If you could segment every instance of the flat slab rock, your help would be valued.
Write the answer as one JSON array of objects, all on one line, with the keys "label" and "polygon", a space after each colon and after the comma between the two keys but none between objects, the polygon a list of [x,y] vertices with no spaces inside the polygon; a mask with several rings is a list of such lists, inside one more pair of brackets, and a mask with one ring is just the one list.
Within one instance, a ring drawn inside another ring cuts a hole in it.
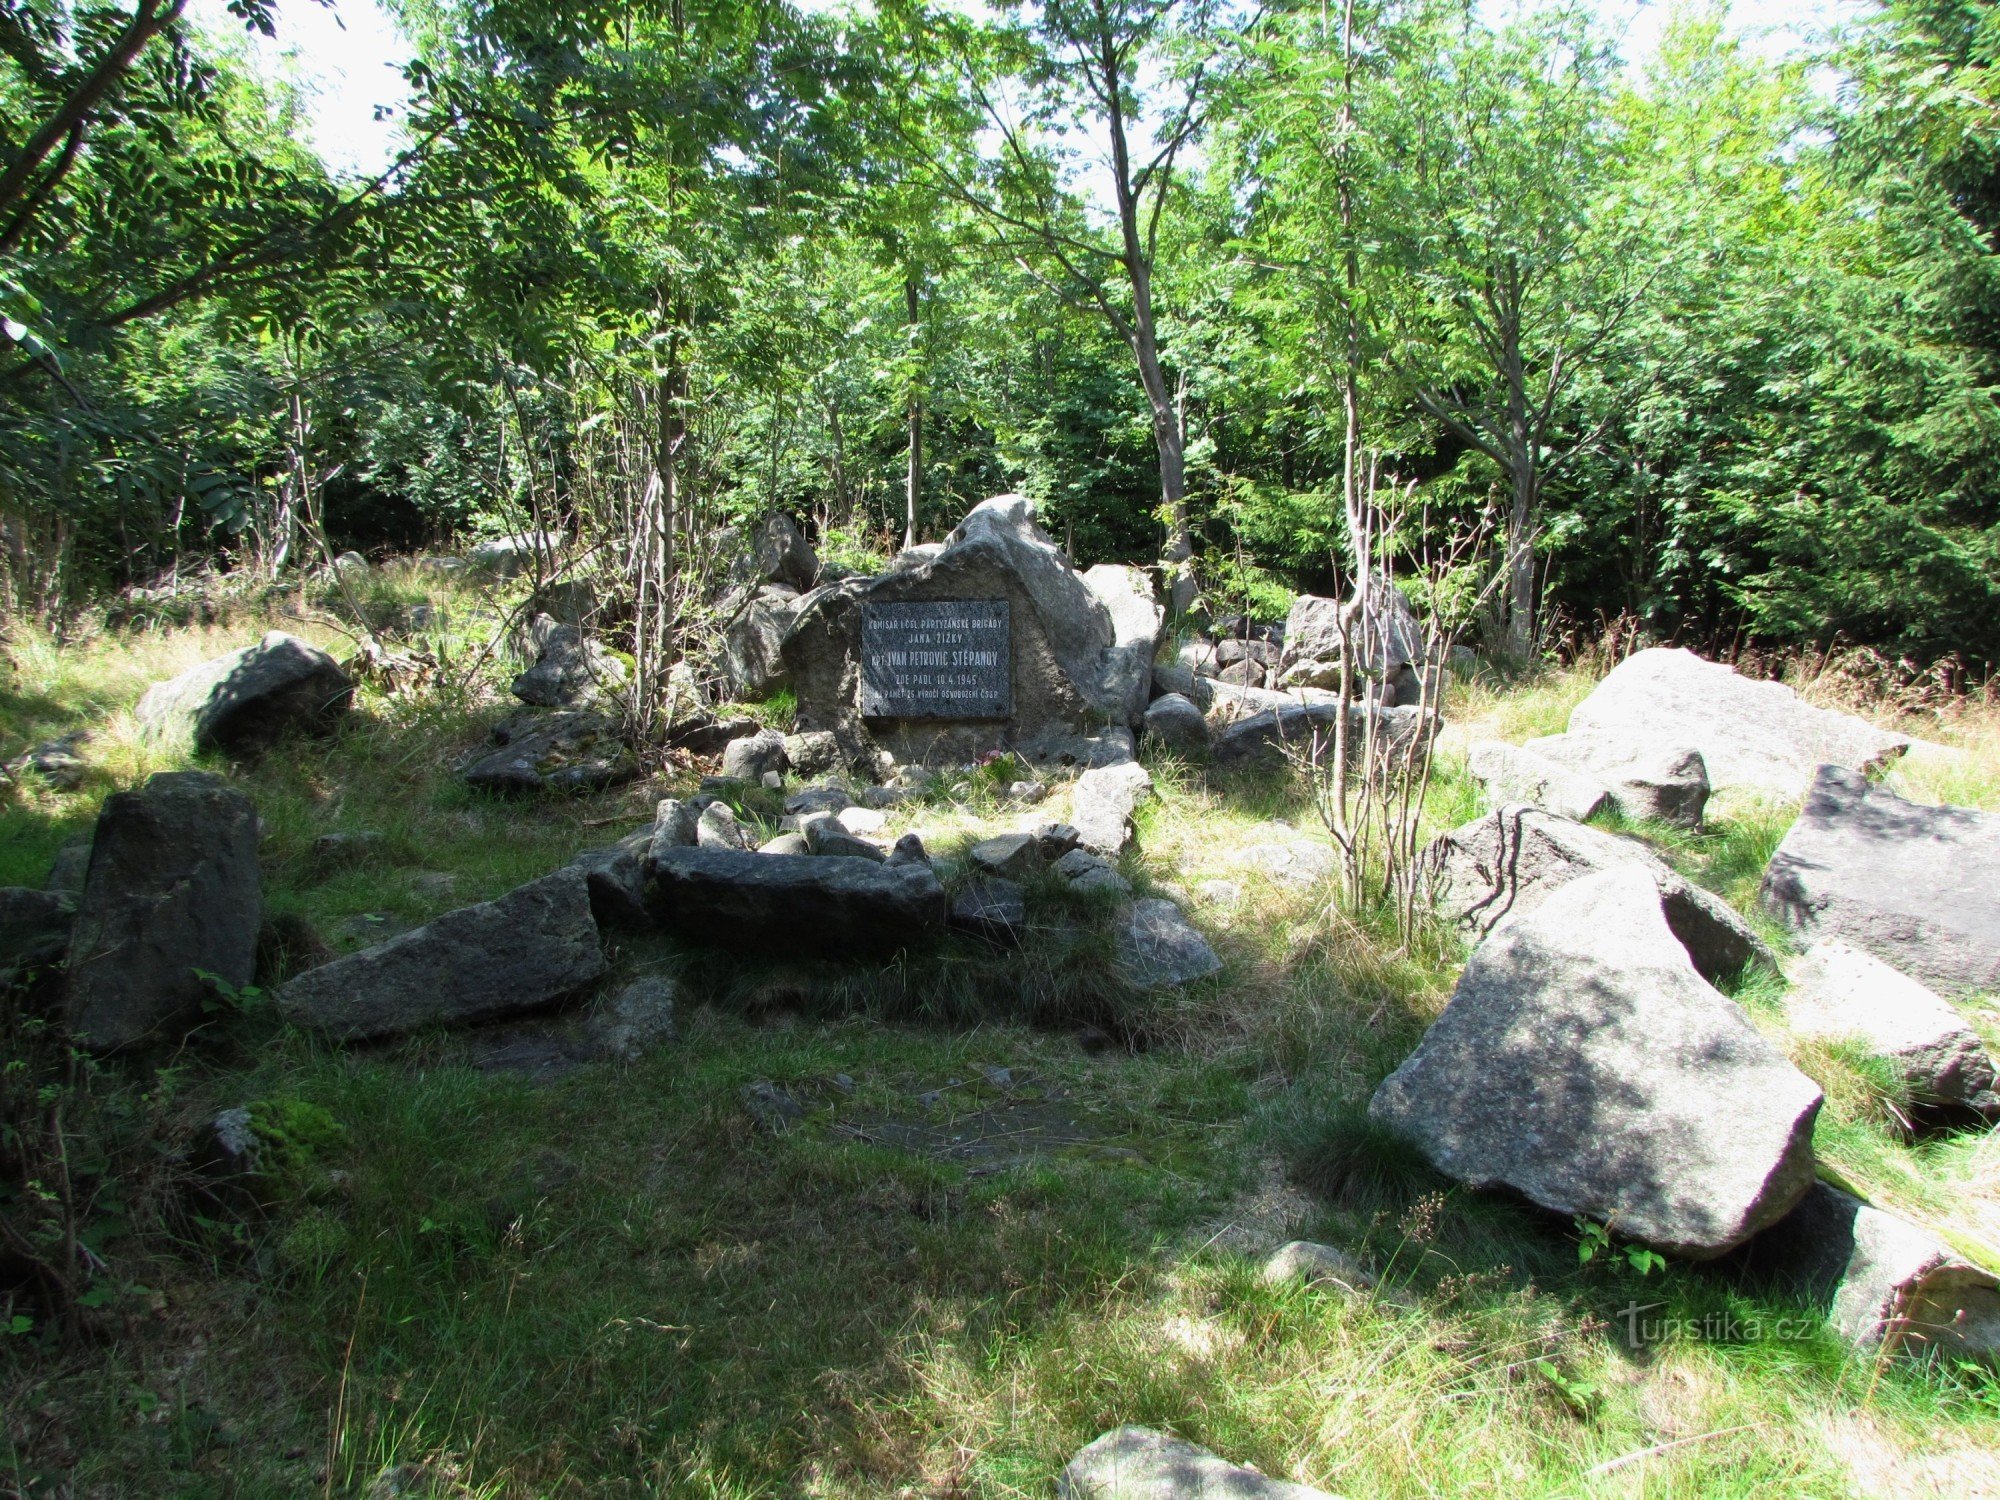
[{"label": "flat slab rock", "polygon": [[1816,944],[1791,972],[1792,988],[1786,998],[1787,1018],[1793,1030],[1807,1036],[1854,1039],[1898,1067],[1919,1101],[1968,1107],[1989,1114],[2000,1111],[1995,1064],[1979,1037],[1944,998],[1866,952],[1834,938]]},{"label": "flat slab rock", "polygon": [[455,911],[379,944],[307,971],[282,987],[277,1004],[287,1020],[348,1042],[374,1039],[441,1025],[467,1024],[525,1012],[558,1002],[606,971],[584,870],[572,866],[524,885],[495,900]]},{"label": "flat slab rock", "polygon": [[1700,1260],[1723,1254],[1789,1213],[1815,1180],[1811,1136],[1823,1096],[1731,1002],[1701,979],[1666,922],[1658,889],[1643,868],[1624,865],[1571,882],[1474,951],[1443,1015],[1371,1100],[1370,1116],[1412,1140],[1439,1170],[1474,1187],[1506,1187],[1561,1215],[1586,1215],[1666,1252]]},{"label": "flat slab rock", "polygon": [[149,687],[135,709],[139,726],[157,735],[185,735],[197,750],[218,750],[238,755],[259,753],[290,733],[331,733],[352,703],[353,684],[339,664],[323,650],[285,632],[272,631],[255,644],[204,663],[175,678]]},{"label": "flat slab rock", "polygon": [[1780,1276],[1825,1309],[1834,1327],[1857,1348],[1919,1355],[1934,1351],[1946,1356],[1991,1361],[2000,1355],[2000,1279],[1960,1258],[1928,1231],[1823,1182],[1816,1184],[1792,1214],[1757,1239],[1748,1252],[1751,1265]]},{"label": "flat slab rock", "polygon": [[1745,790],[1786,798],[1802,797],[1821,763],[1867,772],[1888,764],[1909,748],[1910,740],[1849,714],[1813,707],[1782,683],[1753,680],[1683,649],[1656,648],[1640,651],[1620,663],[1571,714],[1568,728],[1646,744],[1691,746],[1701,752],[1710,784],[1715,790]]},{"label": "flat slab rock", "polygon": [[1189,923],[1178,906],[1166,899],[1152,898],[1135,901],[1119,915],[1115,929],[1115,962],[1120,973],[1135,989],[1152,990],[1178,987],[1218,972],[1224,966],[1203,935]]},{"label": "flat slab rock", "polygon": [[1909,802],[1855,772],[1828,765],[1816,772],[1803,810],[1770,862],[1760,893],[1766,910],[1810,939],[1841,938],[1946,994],[2000,988],[2000,815]]},{"label": "flat slab rock", "polygon": [[632,780],[639,774],[639,764],[622,738],[617,720],[585,709],[518,714],[495,727],[493,734],[500,747],[476,758],[462,773],[465,781],[477,789],[503,794],[574,793],[600,790]]},{"label": "flat slab rock", "polygon": [[1563,818],[1530,805],[1508,804],[1436,838],[1424,854],[1435,877],[1434,894],[1442,911],[1477,935],[1492,933],[1533,912],[1554,893],[1581,877],[1625,865],[1642,870],[1658,888],[1668,924],[1701,974],[1711,980],[1731,977],[1754,959],[1774,964],[1769,948],[1724,900],[1684,879],[1640,841]]},{"label": "flat slab rock", "polygon": [[1104,1434],[1078,1452],[1059,1474],[1056,1489],[1059,1500],[1336,1500],[1326,1491],[1268,1477],[1251,1468],[1231,1463],[1191,1443],[1148,1428],[1127,1425]]},{"label": "flat slab rock", "polygon": [[625,684],[628,674],[623,662],[601,650],[577,625],[562,623],[546,614],[537,617],[530,628],[529,639],[538,654],[534,664],[513,679],[512,693],[524,702],[541,707],[572,708],[586,706]]},{"label": "flat slab rock", "polygon": [[688,940],[742,948],[803,950],[840,956],[881,955],[938,931],[944,924],[948,908],[944,889],[931,865],[919,863],[890,864],[836,856],[767,854],[712,848],[661,848],[656,841],[653,853],[654,905],[664,926]]}]

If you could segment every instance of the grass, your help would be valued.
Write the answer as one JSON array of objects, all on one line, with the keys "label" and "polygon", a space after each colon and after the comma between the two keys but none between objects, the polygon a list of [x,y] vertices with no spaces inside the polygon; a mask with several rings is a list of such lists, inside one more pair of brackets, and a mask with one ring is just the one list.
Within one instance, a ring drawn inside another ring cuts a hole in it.
[{"label": "grass", "polygon": [[[1254,851],[1322,843],[1308,801],[1282,782],[1226,785],[1195,764],[1151,757],[1158,790],[1124,870],[1140,892],[1181,900],[1226,961],[1219,977],[1166,999],[1123,992],[1109,968],[1103,911],[1033,887],[1030,946],[1017,959],[951,941],[879,968],[722,958],[642,936],[617,939],[612,983],[643,970],[674,977],[683,1039],[631,1065],[590,1065],[543,1084],[476,1070],[456,1037],[344,1052],[287,1031],[260,1009],[222,1024],[162,1072],[112,1063],[92,1086],[101,1105],[128,1110],[158,1168],[100,1239],[117,1287],[85,1342],[0,1337],[0,1494],[329,1495],[1045,1496],[1068,1453],[1118,1422],[1156,1424],[1270,1472],[1352,1496],[1970,1493],[1990,1468],[2000,1390],[1988,1375],[1854,1359],[1810,1310],[1694,1265],[1641,1276],[1614,1257],[1581,1263],[1573,1225],[1445,1182],[1366,1122],[1366,1099],[1446,1002],[1462,954],[1445,936],[1405,947]],[[231,771],[261,808],[268,901],[342,949],[504,890],[648,819],[653,798],[692,790],[692,768],[575,802],[491,803],[461,790],[454,767],[505,709],[506,651],[470,682],[401,699],[367,692],[341,736]],[[0,754],[87,724],[94,778],[75,794],[30,788],[0,806],[0,882],[34,883],[107,792],[185,758],[136,734],[129,711],[145,684],[279,625],[330,642],[339,632],[255,601],[221,624],[12,644]],[[1735,994],[1829,1094],[1817,1144],[1835,1171],[1986,1256],[1999,1241],[2000,1165],[1988,1135],[1912,1138],[1898,1126],[1896,1084],[1866,1057],[1785,1036],[1781,981],[1765,974]],[[1746,910],[1789,809],[1746,806],[1697,837],[1644,830],[1677,865]],[[888,818],[949,858],[985,832],[1062,817],[1065,803],[1012,807],[991,774],[945,779]],[[284,1171],[221,1195],[189,1169],[204,1120],[242,1103],[303,1126]],[[878,1121],[971,1131],[1014,1110],[1060,1113],[1068,1141],[996,1170],[882,1144]],[[1513,738],[1560,729],[1587,676],[1468,686],[1452,717]],[[451,617],[429,644],[449,661],[469,660],[511,603],[396,572],[371,581],[371,609],[433,599]],[[1372,1297],[1263,1282],[1261,1257],[1298,1234],[1343,1244],[1383,1279]],[[1434,829],[1473,815],[1478,794],[1449,750],[1426,813]],[[767,1080],[806,1111],[784,1134],[756,1129],[739,1096]],[[311,852],[325,831],[382,833],[364,865],[329,870]],[[1640,1304],[1660,1335],[1631,1348],[1625,1323]],[[1984,721],[1953,731],[1984,766]]]}]

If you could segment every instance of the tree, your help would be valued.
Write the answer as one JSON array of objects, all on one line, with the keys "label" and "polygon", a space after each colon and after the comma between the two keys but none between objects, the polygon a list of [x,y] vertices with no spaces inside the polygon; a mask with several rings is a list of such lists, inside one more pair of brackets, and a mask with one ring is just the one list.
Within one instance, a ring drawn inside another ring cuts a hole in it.
[{"label": "tree", "polygon": [[[980,39],[965,27],[940,27],[955,39],[959,76],[998,142],[981,183],[947,177],[952,190],[986,218],[1004,252],[1036,282],[1068,305],[1100,314],[1130,352],[1148,405],[1157,457],[1171,607],[1181,613],[1194,601],[1193,540],[1186,494],[1186,434],[1181,392],[1169,380],[1163,355],[1156,284],[1162,218],[1175,190],[1177,168],[1200,132],[1222,52],[1216,11],[1210,0],[1041,0],[1021,23]],[[1110,224],[1100,223],[1069,138],[1079,133],[1094,136],[1104,152],[1097,164],[1110,199]]]},{"label": "tree", "polygon": [[1508,653],[1524,660],[1534,644],[1536,542],[1545,490],[1627,410],[1653,372],[1599,393],[1596,411],[1583,409],[1578,395],[1599,376],[1597,362],[1650,292],[1661,266],[1646,239],[1646,223],[1622,196],[1623,148],[1610,109],[1618,62],[1578,10],[1546,11],[1489,31],[1460,0],[1446,0],[1399,28],[1367,128],[1396,171],[1377,174],[1366,223],[1393,278],[1377,312],[1387,331],[1385,357],[1425,414],[1496,467],[1508,495],[1500,639]]}]

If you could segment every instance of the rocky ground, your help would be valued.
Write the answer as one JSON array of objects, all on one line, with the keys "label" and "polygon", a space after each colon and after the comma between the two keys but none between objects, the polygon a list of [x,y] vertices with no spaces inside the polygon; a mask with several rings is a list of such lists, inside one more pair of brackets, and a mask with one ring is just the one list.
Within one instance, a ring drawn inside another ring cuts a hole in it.
[{"label": "rocky ground", "polygon": [[[1338,1494],[1992,1494],[2000,1390],[1974,1357],[1885,1355],[1879,1330],[1719,1252],[1774,1215],[1772,1182],[1831,1180],[1967,1269],[2000,1265],[2000,1177],[1975,1058],[2000,1037],[1977,921],[1926,899],[1927,929],[1881,915],[1880,885],[1913,890],[1935,874],[1888,860],[1883,881],[1814,883],[1855,828],[1905,827],[1896,858],[1954,835],[1911,803],[2000,809],[2000,734],[1979,714],[1889,728],[1927,738],[1871,791],[1755,744],[1707,757],[1694,817],[1685,757],[1607,758],[1623,687],[1574,720],[1591,675],[1455,682],[1427,824],[1464,852],[1447,918],[1413,945],[1328,905],[1330,856],[1308,799],[1282,770],[1215,754],[1215,696],[1309,675],[1279,649],[1175,656],[1163,682],[1206,723],[1150,713],[1137,761],[1078,776],[1008,759],[931,776],[775,775],[746,743],[791,729],[784,698],[729,708],[657,773],[588,735],[523,758],[515,713],[591,714],[574,690],[622,671],[542,626],[472,668],[520,588],[399,567],[365,581],[403,666],[361,684],[336,733],[272,741],[223,715],[174,744],[144,730],[173,704],[146,691],[278,629],[345,658],[353,648],[284,600],[252,602],[207,624],[12,645],[2,750],[51,749],[14,767],[0,819],[0,886],[40,890],[98,824],[107,793],[193,766],[219,782],[175,783],[175,807],[256,866],[247,897],[223,860],[204,912],[261,904],[259,923],[200,922],[190,1041],[165,1058],[79,1063],[52,1098],[93,1155],[72,1160],[90,1301],[67,1339],[24,1310],[0,1348],[0,1485],[24,1494],[1007,1495],[1075,1494],[1186,1493],[1221,1460]],[[1546,1077],[1659,1080],[1661,1039],[1698,1036],[1736,1059],[1662,1091],[1685,1120],[1734,1144],[1644,1206],[1591,1150],[1608,1125],[1536,1154],[1505,1121]],[[1639,996],[1618,1054],[1518,1054],[1475,1026],[1432,1027],[1457,989],[1519,996],[1518,972],[1580,976],[1529,994]],[[1916,956],[1894,971],[1939,1001],[1931,1032],[1858,1045],[1852,981],[1901,935]],[[783,842],[855,873],[771,892],[751,850]],[[132,1014],[116,983],[67,991],[67,1025],[113,1042]],[[1541,830],[1495,921],[1481,840]],[[547,795],[499,796],[471,770],[502,779],[593,765]],[[1914,1099],[1911,1058],[1966,1086],[1960,1099]],[[51,1026],[15,992],[9,1034],[44,1049]],[[1759,1140],[1776,1166],[1753,1183],[1730,1176]],[[304,713],[330,697],[303,657]],[[129,846],[170,815],[134,807]],[[1547,809],[1482,829],[1513,801]],[[1649,857],[1603,854],[1635,832]],[[1208,1459],[1125,1427],[1200,1443]]]}]

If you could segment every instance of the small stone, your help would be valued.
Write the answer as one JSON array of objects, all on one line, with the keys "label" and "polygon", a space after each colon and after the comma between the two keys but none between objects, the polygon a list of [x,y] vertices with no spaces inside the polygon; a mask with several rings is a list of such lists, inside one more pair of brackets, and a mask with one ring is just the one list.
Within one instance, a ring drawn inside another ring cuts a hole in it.
[{"label": "small stone", "polygon": [[100,1052],[135,1045],[194,1018],[210,990],[203,971],[239,989],[252,983],[262,910],[255,806],[217,775],[193,771],[156,773],[138,790],[113,793],[100,810],[86,882],[71,929],[64,1014],[69,1030],[85,1047]]},{"label": "small stone", "polygon": [[272,630],[256,644],[205,663],[148,689],[134,712],[139,725],[150,733],[188,738],[196,750],[219,750],[236,755],[256,755],[291,733],[330,734],[351,705],[353,681],[329,654],[294,636]]},{"label": "small stone", "polygon": [[697,843],[701,809],[692,802],[669,798],[660,800],[657,804],[651,846],[654,851],[693,846]]},{"label": "small stone", "polygon": [[847,830],[834,814],[813,814],[803,821],[800,829],[810,853],[819,856],[863,858],[877,862],[885,862],[883,850]]},{"label": "small stone", "polygon": [[887,825],[887,817],[882,811],[862,807],[847,807],[834,815],[841,826],[849,833],[858,836],[867,836],[880,833]]},{"label": "small stone", "polygon": [[647,1051],[678,1039],[675,1015],[675,988],[670,979],[657,975],[638,978],[592,1009],[583,1026],[585,1038],[600,1053],[627,1062],[637,1062]]},{"label": "small stone", "polygon": [[853,799],[842,786],[817,786],[803,789],[789,796],[783,804],[783,811],[790,815],[802,815],[814,813],[838,813],[853,805]]},{"label": "small stone", "polygon": [[1822,1182],[1815,1182],[1796,1210],[1753,1242],[1749,1251],[1750,1264],[1782,1278],[1827,1311],[1835,1330],[1862,1351],[1994,1362],[2000,1355],[2000,1280],[1965,1261],[1927,1231]]},{"label": "small stone", "polygon": [[79,896],[83,889],[91,851],[91,839],[87,836],[78,836],[67,841],[59,848],[43,885],[45,890],[58,891]]},{"label": "small stone", "polygon": [[1045,864],[1038,841],[1032,833],[1009,833],[982,840],[973,846],[969,856],[974,865],[993,874],[1011,879],[1019,879],[1040,870]]},{"label": "small stone", "polygon": [[647,924],[648,914],[645,903],[646,864],[655,830],[652,825],[643,825],[608,847],[584,851],[570,862],[570,867],[585,871],[593,914],[601,928],[625,927],[636,928]]},{"label": "small stone", "polygon": [[551,1005],[598,978],[605,968],[585,874],[571,867],[529,883],[493,901],[452,912],[410,932],[306,972],[285,984],[277,996],[280,1013],[292,1023],[318,1028],[346,1042],[419,1031],[431,1026],[481,1021]]},{"label": "small stone", "polygon": [[1812,941],[1842,938],[1946,995],[2000,989],[2000,813],[1911,802],[1853,772],[1828,763],[1814,773],[1804,807],[1770,861],[1759,893],[1766,910]]},{"label": "small stone", "polygon": [[1198,756],[1206,753],[1209,741],[1209,731],[1204,713],[1191,698],[1179,693],[1171,693],[1154,700],[1144,713],[1143,730],[1170,750],[1184,756]]},{"label": "small stone", "polygon": [[1084,893],[1108,892],[1128,896],[1132,889],[1130,883],[1105,859],[1081,847],[1070,851],[1055,863],[1054,871],[1066,881],[1073,892]]},{"label": "small stone", "polygon": [[1281,1247],[1265,1263],[1262,1274],[1266,1283],[1276,1285],[1299,1279],[1313,1285],[1332,1283],[1350,1292],[1366,1291],[1374,1286],[1375,1278],[1348,1253],[1333,1246],[1311,1241],[1294,1240]]},{"label": "small stone", "polygon": [[374,830],[332,831],[315,838],[310,849],[310,862],[316,869],[330,871],[350,866],[371,858],[379,857],[386,842],[384,835]]},{"label": "small stone", "polygon": [[785,1134],[806,1117],[806,1110],[790,1093],[769,1080],[761,1080],[745,1085],[739,1096],[757,1128],[771,1134]]},{"label": "small stone", "polygon": [[798,831],[785,831],[757,848],[760,854],[777,855],[805,855],[813,853],[805,836]]},{"label": "small stone", "polygon": [[67,892],[18,888],[0,888],[0,990],[21,975],[60,964],[66,954],[76,907],[74,900]]},{"label": "small stone", "polygon": [[1069,824],[1050,823],[1041,825],[1033,831],[1037,849],[1044,862],[1053,863],[1079,845],[1080,839],[1079,831]]},{"label": "small stone", "polygon": [[1021,780],[1010,783],[1005,795],[1008,801],[1025,806],[1037,805],[1044,801],[1048,794],[1048,788],[1045,782]]},{"label": "small stone", "polygon": [[778,771],[766,771],[761,778],[762,785],[766,790],[777,791],[782,790],[784,779]]},{"label": "small stone", "polygon": [[1141,1426],[1124,1426],[1102,1435],[1075,1455],[1057,1477],[1057,1500],[1335,1500],[1324,1491],[1267,1477],[1250,1468],[1232,1464],[1191,1443]]},{"label": "small stone", "polygon": [[783,773],[788,767],[783,736],[775,730],[765,729],[754,734],[731,741],[723,750],[721,770],[723,777],[759,783],[767,772]]},{"label": "small stone", "polygon": [[864,787],[856,794],[859,806],[865,809],[882,811],[916,799],[919,794],[908,788],[875,785]]},{"label": "small stone", "polygon": [[926,865],[892,866],[862,859],[776,856],[717,849],[666,850],[653,869],[660,923],[683,939],[768,954],[775,951],[861,956],[882,955],[920,940],[943,925],[948,903],[936,873]]},{"label": "small stone", "polygon": [[32,773],[56,791],[75,791],[82,785],[88,770],[88,764],[76,751],[92,737],[87,729],[78,729],[60,738],[36,746],[7,764],[4,769],[8,774],[20,776]]},{"label": "small stone", "polygon": [[887,859],[890,864],[931,863],[920,835],[910,832],[900,836]]},{"label": "small stone", "polygon": [[726,802],[715,801],[702,810],[697,824],[696,843],[701,848],[742,850],[752,848],[752,837],[748,829],[739,823],[733,811]]},{"label": "small stone", "polygon": [[549,708],[576,708],[590,706],[623,685],[628,676],[626,666],[585,637],[580,627],[543,614],[536,617],[527,634],[537,653],[536,663],[513,679],[513,695],[528,703]]}]

